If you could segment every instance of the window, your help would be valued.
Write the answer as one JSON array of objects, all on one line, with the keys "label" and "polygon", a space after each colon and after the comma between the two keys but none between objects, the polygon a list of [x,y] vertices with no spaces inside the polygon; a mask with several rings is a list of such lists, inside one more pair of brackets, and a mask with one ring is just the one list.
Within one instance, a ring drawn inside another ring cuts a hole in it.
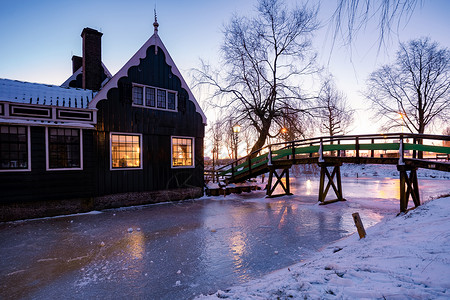
[{"label": "window", "polygon": [[166,107],[170,110],[175,110],[175,93],[171,92],[168,92],[168,107]]},{"label": "window", "polygon": [[132,89],[132,100],[134,104],[139,105],[143,105],[143,87],[139,86],[133,86]]},{"label": "window", "polygon": [[167,91],[158,89],[157,92],[157,107],[165,109],[166,107],[166,92]]},{"label": "window", "polygon": [[81,148],[82,143],[81,138],[81,129],[61,128],[48,128],[47,132],[48,150],[47,169],[82,169],[82,163]]},{"label": "window", "polygon": [[29,131],[27,127],[23,126],[14,126],[0,125],[0,171],[23,170],[30,170],[29,161]]},{"label": "window", "polygon": [[146,105],[151,107],[155,107],[155,89],[153,88],[148,87],[144,90],[146,90]]},{"label": "window", "polygon": [[141,169],[142,167],[141,160],[142,162],[141,149],[141,135],[125,134],[111,134],[111,169]]},{"label": "window", "polygon": [[172,137],[172,167],[194,167],[194,155],[193,138],[177,137]]},{"label": "window", "polygon": [[133,84],[132,93],[132,97],[133,105],[161,110],[172,111],[177,111],[177,92],[164,89],[158,88],[142,85]]}]

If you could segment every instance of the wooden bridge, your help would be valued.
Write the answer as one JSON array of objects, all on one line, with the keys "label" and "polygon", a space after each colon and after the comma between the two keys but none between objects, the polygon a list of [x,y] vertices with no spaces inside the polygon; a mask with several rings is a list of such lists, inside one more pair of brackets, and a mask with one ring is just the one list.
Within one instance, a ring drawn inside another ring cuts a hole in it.
[{"label": "wooden bridge", "polygon": [[[290,195],[289,170],[293,165],[304,164],[317,164],[320,168],[320,182],[318,200],[321,204],[325,204],[338,201],[344,201],[341,179],[340,166],[345,163],[366,164],[383,164],[396,165],[400,175],[400,212],[407,211],[408,202],[411,197],[416,207],[420,205],[419,188],[416,169],[421,168],[450,172],[450,136],[395,133],[397,134],[380,134],[322,137],[272,144],[264,147],[217,170],[217,176],[224,178],[227,183],[238,183],[268,172],[269,176],[267,188],[267,197]],[[325,200],[331,186],[337,198],[329,201]],[[283,194],[274,195],[276,186],[281,186]]]}]

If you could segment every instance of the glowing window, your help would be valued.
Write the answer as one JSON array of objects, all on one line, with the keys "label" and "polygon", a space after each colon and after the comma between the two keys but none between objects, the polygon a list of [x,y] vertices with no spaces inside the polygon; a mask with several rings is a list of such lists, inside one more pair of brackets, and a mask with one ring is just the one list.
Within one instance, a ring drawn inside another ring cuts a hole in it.
[{"label": "glowing window", "polygon": [[193,138],[172,137],[172,167],[194,167],[194,157]]},{"label": "glowing window", "polygon": [[111,134],[111,165],[112,169],[122,169],[127,168],[134,169],[138,169],[142,168],[141,159],[141,135],[121,134]]}]

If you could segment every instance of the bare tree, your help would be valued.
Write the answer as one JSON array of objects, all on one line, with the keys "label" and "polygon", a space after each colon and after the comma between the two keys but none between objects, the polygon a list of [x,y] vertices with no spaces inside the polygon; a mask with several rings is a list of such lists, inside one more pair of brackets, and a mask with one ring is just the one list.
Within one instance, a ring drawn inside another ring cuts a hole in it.
[{"label": "bare tree", "polygon": [[324,81],[317,100],[317,119],[320,124],[320,131],[328,136],[332,136],[346,133],[353,122],[354,112],[347,103],[345,95],[337,89],[331,77],[327,77]]},{"label": "bare tree", "polygon": [[450,137],[450,127],[446,127],[448,128],[444,129],[443,134],[444,135],[449,135]]},{"label": "bare tree", "polygon": [[422,0],[337,0],[337,6],[332,17],[334,28],[334,36],[335,40],[339,35],[346,41],[351,44],[354,38],[360,30],[364,28],[371,19],[378,23],[379,33],[379,45],[381,46],[394,28],[398,29],[403,20],[407,22],[416,8],[418,3],[422,5]]},{"label": "bare tree", "polygon": [[370,75],[366,97],[371,100],[378,116],[387,118],[385,129],[399,128],[404,125],[411,133],[424,133],[428,125],[440,118],[448,118],[450,111],[450,52],[447,48],[439,49],[437,42],[431,42],[429,38],[412,40],[405,44],[400,44],[400,49],[397,53],[397,58],[395,63],[383,66]]},{"label": "bare tree", "polygon": [[[450,136],[450,126],[448,127],[445,129],[444,128],[443,135],[447,135]],[[443,146],[450,147],[450,141],[444,141],[443,144]]]},{"label": "bare tree", "polygon": [[212,97],[218,107],[226,109],[229,115],[244,127],[251,127],[257,134],[256,140],[251,151],[259,149],[264,145],[268,137],[280,134],[280,129],[287,120],[292,124],[292,130],[297,130],[299,135],[302,127],[298,125],[299,116],[308,110],[306,98],[299,87],[302,75],[315,73],[317,69],[314,64],[316,55],[311,51],[311,39],[313,32],[319,27],[316,20],[317,10],[304,7],[287,8],[282,0],[259,0],[255,18],[233,16],[230,22],[224,29],[224,42],[222,48],[223,66],[220,71],[213,71],[209,65],[203,64],[202,70],[197,70],[196,80],[200,84],[207,84],[215,88],[215,92]]},{"label": "bare tree", "polygon": [[224,132],[223,127],[223,121],[221,120],[217,120],[209,127],[208,131],[209,135],[211,138],[212,145],[213,167],[215,167],[215,165],[218,160],[220,151],[223,143],[223,136]]}]

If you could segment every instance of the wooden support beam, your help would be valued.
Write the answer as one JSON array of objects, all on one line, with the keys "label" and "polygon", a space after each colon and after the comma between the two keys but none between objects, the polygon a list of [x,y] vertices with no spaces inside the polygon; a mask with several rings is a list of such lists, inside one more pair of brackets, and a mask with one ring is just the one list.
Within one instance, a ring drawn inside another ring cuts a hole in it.
[{"label": "wooden support beam", "polygon": [[[340,164],[325,164],[323,163],[318,165],[321,167],[320,179],[319,192],[319,197],[318,201],[319,201],[321,205],[327,204],[339,201],[346,201],[343,197],[341,178],[340,169]],[[326,197],[330,188],[331,186],[337,198],[332,200],[326,201]],[[333,167],[332,173],[330,174],[327,167]],[[328,181],[325,187],[325,182],[327,178]],[[333,181],[336,177],[336,183]]]},{"label": "wooden support beam", "polygon": [[397,168],[400,173],[400,212],[406,212],[408,208],[408,204],[410,195],[416,207],[420,206],[420,198],[418,181],[417,176],[417,168],[415,167],[400,165],[398,165]]},{"label": "wooden support beam", "polygon": [[[273,168],[270,169],[269,176],[266,193],[269,198],[287,195],[293,195],[290,191],[290,183],[289,170],[290,166],[286,168],[282,169],[281,175],[277,173],[277,169]],[[275,195],[273,193],[278,185],[280,185],[284,191],[284,193]],[[275,175],[276,180],[275,185],[274,183],[272,187],[273,177]],[[284,175],[285,179],[285,183],[287,184],[284,184],[282,180]]]}]

